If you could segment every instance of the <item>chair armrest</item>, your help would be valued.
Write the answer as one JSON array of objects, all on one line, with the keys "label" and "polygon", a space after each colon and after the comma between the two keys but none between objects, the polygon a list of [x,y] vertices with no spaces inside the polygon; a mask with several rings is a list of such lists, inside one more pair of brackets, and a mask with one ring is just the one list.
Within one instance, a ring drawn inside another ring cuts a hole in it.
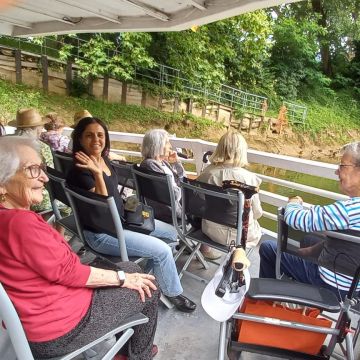
[{"label": "chair armrest", "polygon": [[140,313],[126,319],[116,328],[107,333],[101,337],[88,344],[77,350],[63,357],[57,358],[53,358],[50,360],[69,360],[74,358],[78,355],[89,349],[95,345],[117,334],[135,326],[143,324],[148,322],[150,320],[144,315]]}]

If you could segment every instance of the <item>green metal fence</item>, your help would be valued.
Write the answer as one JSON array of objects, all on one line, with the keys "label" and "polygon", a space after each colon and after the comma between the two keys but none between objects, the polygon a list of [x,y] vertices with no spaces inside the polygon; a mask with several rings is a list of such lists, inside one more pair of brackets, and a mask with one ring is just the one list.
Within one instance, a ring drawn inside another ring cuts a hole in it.
[{"label": "green metal fence", "polygon": [[[181,74],[181,70],[161,64],[156,64],[151,68],[146,68],[135,66],[135,73],[133,79],[136,82],[147,82],[161,87],[165,87],[177,93],[196,98],[201,98],[205,101],[212,101],[231,108],[240,109],[246,112],[256,115],[261,115],[263,111],[263,105],[267,98],[259,95],[249,93],[227,85],[222,84],[216,89],[208,89],[201,84],[201,81],[191,81]],[[64,41],[58,40],[52,37],[45,37],[38,41],[32,38],[17,38],[6,36],[0,36],[0,44],[16,49],[40,55],[45,55],[51,58],[60,59],[60,50],[66,45]],[[70,40],[72,48],[71,52],[75,58],[85,60],[81,51],[81,47],[86,41],[73,35]],[[109,55],[113,56],[118,54],[118,50],[109,49]]]}]

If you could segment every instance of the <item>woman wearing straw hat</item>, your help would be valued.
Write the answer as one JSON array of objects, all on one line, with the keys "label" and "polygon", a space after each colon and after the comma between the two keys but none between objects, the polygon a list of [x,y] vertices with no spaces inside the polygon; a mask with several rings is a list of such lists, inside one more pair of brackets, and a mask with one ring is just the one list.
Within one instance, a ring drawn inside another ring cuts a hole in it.
[{"label": "woman wearing straw hat", "polygon": [[[47,166],[54,167],[52,154],[49,146],[43,142],[39,140],[44,124],[50,120],[48,119],[43,119],[40,114],[36,109],[32,108],[25,108],[17,111],[16,118],[15,120],[9,122],[8,125],[16,127],[15,135],[29,137],[34,139],[38,142],[40,149],[40,154],[43,164],[44,162]],[[51,209],[51,205],[49,196],[48,192],[44,189],[43,196],[43,201],[39,204],[33,205],[31,209],[36,212],[40,212]]]}]

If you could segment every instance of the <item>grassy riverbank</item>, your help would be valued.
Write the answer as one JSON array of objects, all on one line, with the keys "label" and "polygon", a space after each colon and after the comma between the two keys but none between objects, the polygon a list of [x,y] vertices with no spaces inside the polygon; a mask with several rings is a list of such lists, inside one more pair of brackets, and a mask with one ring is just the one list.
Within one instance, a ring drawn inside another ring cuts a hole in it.
[{"label": "grassy riverbank", "polygon": [[[151,128],[169,126],[169,131],[179,137],[198,138],[216,142],[225,130],[224,126],[211,120],[179,113],[175,114],[159,111],[155,109],[132,105],[124,105],[105,102],[88,98],[76,98],[43,93],[42,91],[22,85],[15,85],[6,81],[0,80],[0,112],[1,120],[5,123],[14,118],[18,108],[27,107],[37,107],[42,114],[52,111],[59,113],[70,126],[74,112],[86,108],[94,115],[106,121],[111,130],[138,133],[142,133]],[[325,160],[332,157],[340,145],[359,138],[360,128],[360,110],[359,103],[349,93],[339,93],[326,96],[314,96],[304,103],[308,108],[307,124],[305,130],[301,128],[295,129],[288,128],[280,135],[274,135],[263,129],[261,131],[253,130],[249,133],[243,133],[252,148],[307,158]]]}]

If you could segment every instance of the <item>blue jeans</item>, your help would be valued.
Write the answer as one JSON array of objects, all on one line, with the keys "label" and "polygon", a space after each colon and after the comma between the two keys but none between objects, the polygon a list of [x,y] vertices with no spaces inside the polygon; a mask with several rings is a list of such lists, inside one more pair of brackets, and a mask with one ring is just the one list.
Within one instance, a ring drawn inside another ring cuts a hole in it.
[{"label": "blue jeans", "polygon": [[[171,248],[166,242],[170,243],[177,241],[177,233],[175,229],[172,225],[156,220],[155,221],[155,230],[149,235],[143,234],[124,229],[125,240],[128,256],[141,257],[149,258],[148,264],[153,268],[155,276],[159,284],[161,290],[164,295],[171,297],[180,295],[183,291],[178,275],[176,266],[173,257]],[[107,255],[120,256],[120,251],[117,238],[103,233],[93,233],[84,229],[84,235],[89,246],[97,252]]]},{"label": "blue jeans", "polygon": [[[303,258],[286,253],[282,253],[281,256],[280,272],[293,279],[300,282],[326,288],[333,292],[339,297],[339,292],[343,300],[348,291],[339,290],[323,281],[320,276],[318,265],[312,262],[301,259]],[[277,243],[272,240],[267,240],[262,243],[259,250],[260,258],[260,267],[259,278],[276,278],[276,273],[275,269],[276,259]]]}]

